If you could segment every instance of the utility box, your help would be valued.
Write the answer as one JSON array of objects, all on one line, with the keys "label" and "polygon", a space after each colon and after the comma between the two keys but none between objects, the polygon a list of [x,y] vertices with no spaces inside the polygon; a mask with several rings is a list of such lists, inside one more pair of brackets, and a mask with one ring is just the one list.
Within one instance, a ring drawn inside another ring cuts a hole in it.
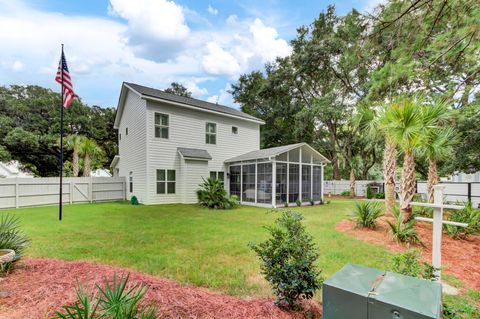
[{"label": "utility box", "polygon": [[442,288],[440,283],[434,282],[363,266],[352,264],[348,264],[324,282],[322,290],[323,298],[323,319],[428,319],[432,318],[437,319],[441,318],[442,300]]}]

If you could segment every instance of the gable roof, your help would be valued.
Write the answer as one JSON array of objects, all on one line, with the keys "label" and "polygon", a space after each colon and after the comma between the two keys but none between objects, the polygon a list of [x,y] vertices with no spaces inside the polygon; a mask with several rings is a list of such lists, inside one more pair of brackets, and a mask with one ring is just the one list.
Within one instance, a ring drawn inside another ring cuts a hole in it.
[{"label": "gable roof", "polygon": [[158,101],[159,100],[180,106],[195,108],[202,111],[212,112],[227,116],[255,122],[259,124],[264,124],[264,121],[234,108],[205,101],[193,98],[190,98],[165,92],[162,90],[152,88],[129,82],[124,82],[122,85],[122,89],[119,100],[117,111],[117,116],[115,120],[115,128],[118,127],[121,116],[119,113],[123,112],[123,104],[124,102],[122,97],[125,87],[137,93],[141,98],[146,99],[154,100]]},{"label": "gable roof", "polygon": [[211,155],[205,150],[200,149],[186,148],[178,147],[177,150],[183,158],[190,159],[201,159],[208,160],[212,159]]},{"label": "gable roof", "polygon": [[245,154],[231,158],[226,160],[225,163],[228,163],[244,161],[266,158],[274,157],[291,150],[301,147],[306,146],[318,156],[323,162],[327,163],[331,162],[329,160],[305,142],[301,142],[303,143],[299,143],[282,146],[258,150],[249,152]]}]

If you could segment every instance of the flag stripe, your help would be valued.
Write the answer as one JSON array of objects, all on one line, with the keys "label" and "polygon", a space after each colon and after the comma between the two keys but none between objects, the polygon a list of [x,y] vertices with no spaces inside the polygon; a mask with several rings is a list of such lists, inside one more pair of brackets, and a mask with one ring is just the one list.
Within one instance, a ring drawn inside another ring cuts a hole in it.
[{"label": "flag stripe", "polygon": [[75,96],[74,92],[73,87],[64,53],[62,51],[62,55],[59,64],[55,79],[63,88],[64,93],[62,98],[63,100],[63,105],[66,109],[70,105]]}]

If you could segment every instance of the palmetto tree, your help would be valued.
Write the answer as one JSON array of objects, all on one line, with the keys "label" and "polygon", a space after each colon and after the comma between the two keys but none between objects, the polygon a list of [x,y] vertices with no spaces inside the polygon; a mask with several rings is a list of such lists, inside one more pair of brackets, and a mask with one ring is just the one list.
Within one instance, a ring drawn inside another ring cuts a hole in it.
[{"label": "palmetto tree", "polygon": [[83,143],[85,139],[85,137],[81,135],[68,135],[65,139],[64,143],[66,148],[73,151],[72,158],[72,174],[74,177],[78,177],[79,171],[79,154]]},{"label": "palmetto tree", "polygon": [[104,154],[103,150],[93,139],[85,138],[82,144],[81,143],[80,153],[83,157],[84,163],[83,176],[85,177],[89,177],[91,173],[91,164],[92,160],[97,159],[102,156]]}]

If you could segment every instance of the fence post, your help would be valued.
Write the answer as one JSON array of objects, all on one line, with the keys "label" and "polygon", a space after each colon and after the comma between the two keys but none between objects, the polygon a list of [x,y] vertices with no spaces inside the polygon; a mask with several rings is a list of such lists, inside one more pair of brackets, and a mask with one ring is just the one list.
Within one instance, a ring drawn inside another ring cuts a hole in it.
[{"label": "fence post", "polygon": [[90,174],[89,181],[89,200],[91,204],[93,201],[93,179],[91,175]]},{"label": "fence post", "polygon": [[15,179],[15,207],[18,208],[19,208],[19,181],[17,176]]},{"label": "fence post", "polygon": [[74,183],[73,178],[70,179],[69,188],[69,201],[71,205],[73,202],[73,197],[74,187]]}]

